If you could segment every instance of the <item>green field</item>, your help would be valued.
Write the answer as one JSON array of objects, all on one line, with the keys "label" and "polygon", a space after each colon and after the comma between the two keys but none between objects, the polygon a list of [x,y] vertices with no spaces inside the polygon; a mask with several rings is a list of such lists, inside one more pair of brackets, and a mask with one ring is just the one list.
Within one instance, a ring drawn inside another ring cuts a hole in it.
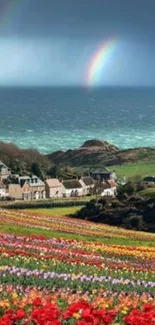
[{"label": "green field", "polygon": [[41,215],[56,216],[66,216],[71,214],[75,214],[74,213],[82,208],[82,206],[77,206],[79,207],[72,207],[60,208],[56,208],[34,209],[28,209],[27,212],[31,212],[38,213]]},{"label": "green field", "polygon": [[122,179],[125,175],[128,179],[140,179],[146,176],[151,176],[155,175],[155,162],[147,162],[143,163],[139,162],[137,163],[129,164],[125,164],[118,166],[112,166],[111,169],[116,171],[117,177]]}]

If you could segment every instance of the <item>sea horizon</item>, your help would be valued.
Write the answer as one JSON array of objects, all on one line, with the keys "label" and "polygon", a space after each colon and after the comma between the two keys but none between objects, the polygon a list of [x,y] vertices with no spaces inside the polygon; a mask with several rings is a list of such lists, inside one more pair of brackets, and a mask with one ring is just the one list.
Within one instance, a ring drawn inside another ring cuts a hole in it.
[{"label": "sea horizon", "polygon": [[107,86],[89,89],[77,86],[67,87],[50,86],[42,87],[38,86],[32,87],[24,86],[4,87],[0,86],[0,141],[8,142],[12,142],[21,148],[34,148],[43,153],[48,153],[60,150],[64,150],[76,148],[80,146],[86,141],[92,139],[99,139],[107,141],[117,146],[121,149],[125,149],[139,147],[154,147],[155,139],[155,132],[154,128],[155,118],[155,87],[151,86],[142,86],[138,87],[124,86]]}]

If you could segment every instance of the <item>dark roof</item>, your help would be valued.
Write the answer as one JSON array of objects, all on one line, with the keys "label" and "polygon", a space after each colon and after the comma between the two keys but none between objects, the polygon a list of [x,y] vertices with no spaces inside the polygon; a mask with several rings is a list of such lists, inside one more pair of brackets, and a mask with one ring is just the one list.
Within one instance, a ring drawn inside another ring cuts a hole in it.
[{"label": "dark roof", "polygon": [[151,182],[155,183],[155,176],[148,176],[144,178],[143,181],[146,182]]},{"label": "dark roof", "polygon": [[85,185],[88,186],[93,185],[94,184],[94,180],[89,176],[85,176],[87,177],[83,177],[82,179]]},{"label": "dark roof", "polygon": [[107,167],[103,167],[101,168],[95,168],[91,170],[90,171],[91,174],[107,174],[107,175],[111,174],[111,171],[106,168]]},{"label": "dark roof", "polygon": [[67,180],[63,181],[63,186],[67,189],[71,189],[82,188],[82,186],[78,180],[74,179],[70,180]]},{"label": "dark roof", "polygon": [[103,190],[108,189],[111,187],[109,183],[107,182],[102,182],[102,185],[101,186]]},{"label": "dark roof", "polygon": [[[22,187],[25,183],[27,183],[32,187],[38,186],[42,186],[45,185],[43,181],[38,178],[37,176],[33,175],[32,177],[28,176],[20,176],[18,179],[18,181]],[[35,181],[36,179],[36,183]]]}]

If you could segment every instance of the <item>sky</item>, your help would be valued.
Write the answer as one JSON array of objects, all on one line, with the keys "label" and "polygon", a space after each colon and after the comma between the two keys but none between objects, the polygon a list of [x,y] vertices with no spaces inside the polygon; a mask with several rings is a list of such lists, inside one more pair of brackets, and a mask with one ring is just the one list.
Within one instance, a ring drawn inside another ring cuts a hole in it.
[{"label": "sky", "polygon": [[110,39],[117,39],[114,52],[109,56],[105,62],[101,61],[99,69],[91,83],[91,86],[112,85],[123,85],[139,86],[144,85],[151,86],[155,86],[155,21],[154,17],[155,9],[155,0],[37,0],[0,0],[0,85],[9,86],[16,86],[20,85],[33,86],[65,86],[78,85],[83,86],[87,85],[87,78],[88,72],[92,58],[98,49]]}]

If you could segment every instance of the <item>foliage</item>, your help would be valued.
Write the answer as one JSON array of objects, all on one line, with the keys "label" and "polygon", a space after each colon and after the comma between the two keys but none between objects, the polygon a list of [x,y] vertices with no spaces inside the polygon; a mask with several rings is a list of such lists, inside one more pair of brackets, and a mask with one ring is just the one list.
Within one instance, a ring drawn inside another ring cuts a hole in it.
[{"label": "foliage", "polygon": [[45,156],[34,149],[20,149],[15,145],[12,143],[8,143],[0,142],[0,155],[1,161],[2,161],[10,168],[11,168],[12,172],[16,174],[18,173],[20,175],[30,173],[32,172],[32,168],[33,164],[37,164],[40,169],[45,172],[50,168],[51,164],[51,162]]},{"label": "foliage", "polygon": [[123,220],[123,227],[127,228],[128,229],[134,229],[142,231],[146,231],[147,229],[147,225],[143,219],[143,216],[141,216],[132,214],[130,215]]},{"label": "foliage", "polygon": [[[104,200],[93,200],[88,204],[80,210],[75,213],[74,217],[84,219],[91,221],[103,223],[111,225],[120,226],[129,229],[134,229],[138,230],[155,232],[155,223],[154,219],[155,209],[155,200],[145,200],[140,198],[136,196],[131,196],[124,201],[124,192],[119,192],[119,198],[123,197],[122,201],[114,199]],[[126,191],[131,194],[133,190],[132,184],[131,186],[126,187]]]},{"label": "foliage", "polygon": [[139,195],[144,198],[147,199],[155,199],[155,188],[149,188],[145,189],[139,192]]},{"label": "foliage", "polygon": [[48,171],[47,173],[48,175],[49,176],[53,178],[58,178],[63,180],[74,179],[80,176],[79,171],[76,170],[68,166],[66,166],[64,167],[58,164],[57,165],[53,165]]},{"label": "foliage", "polygon": [[33,164],[32,162],[31,169],[32,174],[36,175],[38,177],[42,180],[44,180],[45,176],[45,174],[43,170],[40,166],[38,162],[34,162]]},{"label": "foliage", "polygon": [[[47,208],[51,208],[62,207],[60,208],[67,207],[81,206],[87,203],[87,201],[81,200],[69,200],[71,201],[65,200],[61,201],[57,200],[58,201],[46,200],[38,200],[34,201],[22,201],[18,202],[10,203],[7,205],[7,209],[30,209]],[[3,208],[3,203],[2,206]]]},{"label": "foliage", "polygon": [[124,197],[124,195],[130,196],[131,195],[135,193],[135,185],[133,183],[129,182],[124,185],[122,185],[118,186],[117,191],[117,197],[120,198]]}]

